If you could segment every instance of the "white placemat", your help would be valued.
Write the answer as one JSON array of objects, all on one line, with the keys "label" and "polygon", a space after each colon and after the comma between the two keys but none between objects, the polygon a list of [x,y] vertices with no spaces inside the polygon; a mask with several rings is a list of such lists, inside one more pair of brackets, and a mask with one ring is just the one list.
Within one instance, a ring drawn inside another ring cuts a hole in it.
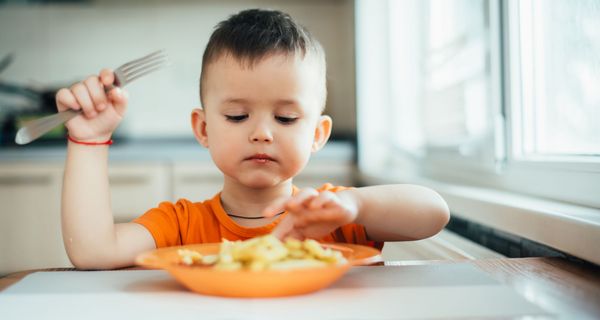
[{"label": "white placemat", "polygon": [[33,273],[0,294],[0,318],[5,320],[32,318],[57,319],[179,319],[392,319],[479,318],[499,317],[504,318],[531,315],[550,315],[545,311],[526,300],[510,287],[500,284],[481,271],[469,264],[442,264],[435,265],[384,267],[355,267],[331,287],[311,294],[284,298],[252,299],[223,298],[199,295],[188,291],[169,276],[166,272],[155,270],[44,272]]}]

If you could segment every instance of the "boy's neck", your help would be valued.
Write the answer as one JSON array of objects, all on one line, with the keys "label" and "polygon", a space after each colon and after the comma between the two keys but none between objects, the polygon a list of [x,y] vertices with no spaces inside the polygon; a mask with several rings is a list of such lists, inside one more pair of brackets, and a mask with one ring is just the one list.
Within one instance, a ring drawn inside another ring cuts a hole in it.
[{"label": "boy's neck", "polygon": [[289,197],[292,195],[293,188],[291,179],[276,186],[269,188],[258,189],[245,187],[238,184],[234,185],[225,181],[223,189],[220,196],[222,205],[225,211],[230,214],[247,217],[257,217],[262,215],[264,209],[278,199]]}]

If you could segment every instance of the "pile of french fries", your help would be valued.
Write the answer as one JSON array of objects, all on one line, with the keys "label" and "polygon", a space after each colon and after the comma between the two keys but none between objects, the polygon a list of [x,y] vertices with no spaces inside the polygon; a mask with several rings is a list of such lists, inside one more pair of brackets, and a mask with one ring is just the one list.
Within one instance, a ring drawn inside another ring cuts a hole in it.
[{"label": "pile of french fries", "polygon": [[271,270],[284,270],[302,268],[322,267],[332,264],[342,264],[347,262],[340,251],[324,248],[315,240],[309,239],[302,241],[290,238],[282,242],[271,234],[242,241],[229,241],[224,239],[220,246],[220,252],[216,255],[203,255],[199,252],[187,249],[179,249],[178,253],[182,264],[190,266],[212,266],[216,269],[223,270],[250,270],[254,271]]}]

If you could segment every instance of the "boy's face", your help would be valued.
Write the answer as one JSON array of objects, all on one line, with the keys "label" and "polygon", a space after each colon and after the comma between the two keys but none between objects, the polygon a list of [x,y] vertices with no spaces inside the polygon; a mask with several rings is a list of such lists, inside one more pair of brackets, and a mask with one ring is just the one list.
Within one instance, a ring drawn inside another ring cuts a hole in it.
[{"label": "boy's face", "polygon": [[308,162],[310,154],[320,149],[328,139],[331,129],[331,118],[321,115],[323,99],[322,76],[318,63],[311,59],[304,60],[292,56],[274,55],[264,58],[251,67],[244,65],[229,55],[224,55],[206,67],[203,85],[204,95],[204,103],[203,110],[195,109],[192,115],[192,124],[198,141],[209,149],[214,162],[225,175],[227,180],[232,179],[247,187],[258,188],[266,188],[287,180],[298,174]]}]

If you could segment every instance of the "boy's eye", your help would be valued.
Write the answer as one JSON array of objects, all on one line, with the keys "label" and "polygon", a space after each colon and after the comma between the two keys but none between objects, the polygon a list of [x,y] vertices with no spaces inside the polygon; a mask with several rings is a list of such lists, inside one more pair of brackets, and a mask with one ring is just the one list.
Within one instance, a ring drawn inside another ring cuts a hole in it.
[{"label": "boy's eye", "polygon": [[248,118],[248,115],[225,115],[225,116],[228,121],[235,122],[240,122]]},{"label": "boy's eye", "polygon": [[279,116],[275,116],[275,119],[279,122],[283,124],[291,124],[295,122],[298,118],[296,117],[289,117]]}]

